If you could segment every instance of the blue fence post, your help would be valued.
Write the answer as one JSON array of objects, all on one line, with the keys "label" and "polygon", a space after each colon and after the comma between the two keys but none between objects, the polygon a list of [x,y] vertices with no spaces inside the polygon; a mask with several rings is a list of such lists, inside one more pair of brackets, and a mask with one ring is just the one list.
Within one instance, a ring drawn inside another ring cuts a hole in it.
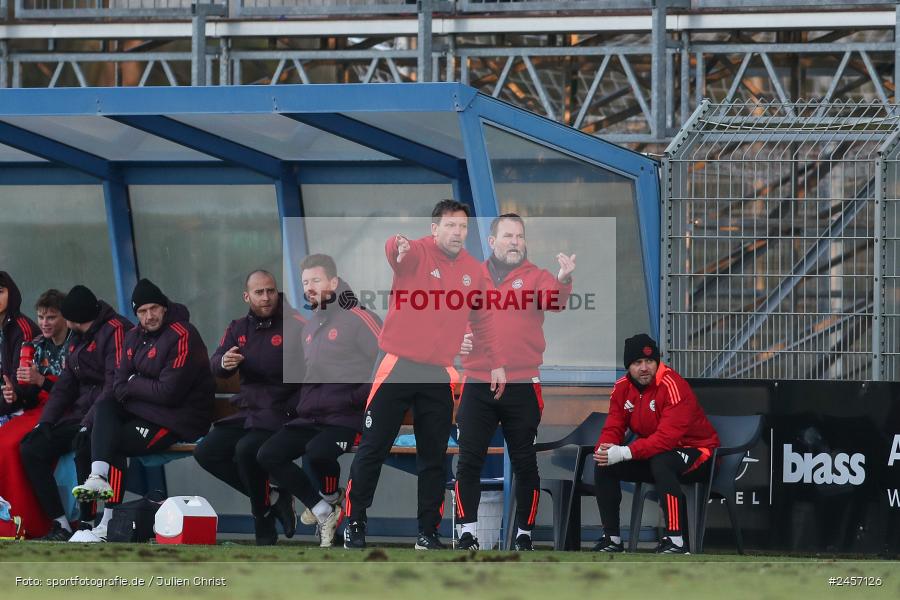
[{"label": "blue fence post", "polygon": [[296,167],[285,165],[281,171],[281,176],[275,181],[276,197],[281,227],[283,257],[286,281],[282,284],[289,300],[293,306],[299,309],[303,304],[303,293],[299,274],[297,270],[300,260],[308,254],[308,249],[302,205],[301,191]]}]

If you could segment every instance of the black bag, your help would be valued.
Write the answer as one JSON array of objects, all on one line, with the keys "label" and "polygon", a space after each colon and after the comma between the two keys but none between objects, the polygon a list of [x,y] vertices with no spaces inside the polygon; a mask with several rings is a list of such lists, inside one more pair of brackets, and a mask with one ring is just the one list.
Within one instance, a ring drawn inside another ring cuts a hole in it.
[{"label": "black bag", "polygon": [[157,491],[136,500],[123,503],[113,508],[113,515],[107,526],[107,541],[125,543],[144,543],[155,537],[153,531],[156,512],[165,500],[165,495]]}]

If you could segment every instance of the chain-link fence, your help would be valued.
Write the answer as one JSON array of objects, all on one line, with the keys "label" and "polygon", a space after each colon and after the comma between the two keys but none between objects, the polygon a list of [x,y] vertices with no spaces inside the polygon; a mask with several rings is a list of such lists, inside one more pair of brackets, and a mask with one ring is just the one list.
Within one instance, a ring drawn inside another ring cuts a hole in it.
[{"label": "chain-link fence", "polygon": [[718,105],[704,101],[669,147],[664,160],[663,260],[664,271],[663,334],[667,357],[682,374],[698,377],[863,380],[898,379],[900,330],[900,218],[895,207],[900,200],[900,176],[896,145],[900,129],[900,108],[880,103],[777,103],[739,102]]}]

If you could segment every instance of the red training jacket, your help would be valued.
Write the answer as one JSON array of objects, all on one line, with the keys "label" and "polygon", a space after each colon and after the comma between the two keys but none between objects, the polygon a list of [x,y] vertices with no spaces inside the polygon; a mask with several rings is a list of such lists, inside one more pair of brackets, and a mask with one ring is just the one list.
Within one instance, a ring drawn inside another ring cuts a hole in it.
[{"label": "red training jacket", "polygon": [[676,372],[661,362],[655,378],[641,393],[626,375],[617,381],[610,398],[609,413],[595,448],[602,443],[622,445],[627,428],[639,437],[629,444],[633,460],[644,460],[661,453],[678,448],[699,448],[707,455],[720,444],[717,434],[705,415],[688,383]]},{"label": "red training jacket", "polygon": [[[379,339],[379,348],[385,352],[411,361],[444,367],[453,364],[470,319],[475,334],[493,360],[491,369],[504,366],[504,362],[497,352],[497,337],[492,310],[470,310],[470,306],[484,299],[490,284],[482,265],[464,249],[455,257],[449,257],[438,247],[431,236],[409,241],[410,249],[399,264],[396,237],[389,238],[385,245],[387,259],[394,272],[389,307]],[[460,308],[454,308],[460,298],[464,300]],[[446,302],[452,293],[452,303]],[[469,296],[473,302],[464,301]]]},{"label": "red training jacket", "polygon": [[[487,263],[483,265],[486,277],[491,281],[489,289],[500,291],[500,310],[493,310],[501,351],[506,358],[505,368],[508,381],[529,380],[538,376],[546,344],[543,331],[544,311],[548,310],[556,312],[564,309],[572,290],[571,283],[561,284],[551,272],[539,268],[526,260],[513,270],[495,287]],[[473,349],[470,354],[462,357],[462,363],[467,377],[489,381],[493,358],[483,347],[477,336],[473,336]]]}]

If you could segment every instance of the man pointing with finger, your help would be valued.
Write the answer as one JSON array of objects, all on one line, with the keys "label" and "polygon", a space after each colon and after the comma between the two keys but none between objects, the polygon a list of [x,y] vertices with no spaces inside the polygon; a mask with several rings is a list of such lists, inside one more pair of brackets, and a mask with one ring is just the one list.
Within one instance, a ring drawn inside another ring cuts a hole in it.
[{"label": "man pointing with finger", "polygon": [[[442,200],[432,211],[431,235],[414,241],[398,235],[387,240],[385,247],[387,259],[393,271],[392,300],[379,339],[380,357],[365,411],[362,439],[353,463],[347,489],[345,548],[365,548],[366,509],[371,505],[383,462],[387,457],[407,410],[412,409],[415,429],[418,473],[418,516],[419,534],[415,549],[430,550],[445,548],[436,533],[442,514],[446,470],[444,462],[452,421],[454,387],[457,375],[451,366],[469,322],[493,360],[487,368],[491,391],[496,398],[502,396],[506,381],[502,355],[498,350],[492,312],[466,304],[453,309],[447,303],[439,304],[438,298],[471,297],[487,290],[489,282],[480,263],[465,251],[469,212],[468,206],[452,200]],[[426,300],[418,304],[402,300],[416,297]]]}]

